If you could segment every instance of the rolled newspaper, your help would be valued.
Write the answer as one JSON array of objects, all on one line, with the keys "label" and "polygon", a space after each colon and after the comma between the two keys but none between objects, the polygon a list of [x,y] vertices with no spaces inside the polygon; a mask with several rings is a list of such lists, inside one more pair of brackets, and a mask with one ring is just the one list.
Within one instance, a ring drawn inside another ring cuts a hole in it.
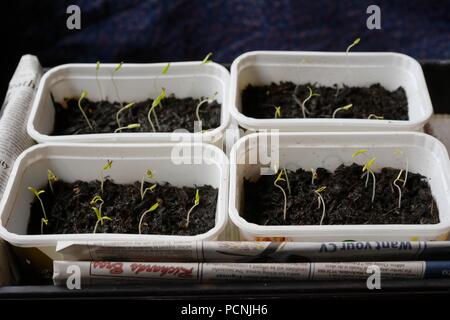
[{"label": "rolled newspaper", "polygon": [[42,68],[36,56],[28,55],[23,55],[9,84],[8,90],[2,108],[2,115],[0,119],[0,200],[2,196],[9,177],[11,168],[15,160],[21,152],[34,144],[34,141],[28,136],[26,126],[32,102],[34,98],[37,87],[42,74]]},{"label": "rolled newspaper", "polygon": [[382,261],[447,260],[450,255],[450,244],[445,241],[428,242],[420,241],[375,241],[367,242],[363,241],[353,242],[262,242],[240,241],[208,241],[200,242],[158,241],[150,242],[87,242],[82,243],[64,242],[58,242],[57,252],[61,254],[64,260],[130,261],[157,262],[161,261],[182,262],[240,262],[244,263],[269,262],[307,262]]},{"label": "rolled newspaper", "polygon": [[147,281],[207,282],[226,281],[294,281],[317,280],[336,280],[367,279],[371,275],[377,273],[381,279],[412,279],[435,278],[450,278],[450,261],[430,262],[421,261],[411,262],[365,262],[323,263],[182,263],[160,262],[113,262],[91,261],[54,261],[54,272],[53,279],[55,285],[68,285],[68,282],[77,282],[81,285],[124,284],[143,284]]}]

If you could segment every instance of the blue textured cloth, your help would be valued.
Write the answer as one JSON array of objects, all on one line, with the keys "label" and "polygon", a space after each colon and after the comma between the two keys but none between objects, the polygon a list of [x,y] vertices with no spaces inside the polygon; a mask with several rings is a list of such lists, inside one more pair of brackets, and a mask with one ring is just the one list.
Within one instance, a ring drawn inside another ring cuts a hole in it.
[{"label": "blue textured cloth", "polygon": [[[343,51],[357,37],[361,37],[361,42],[353,51],[394,51],[406,53],[418,59],[450,59],[450,0],[399,0],[395,1],[317,0],[310,1],[290,0],[146,0],[69,0],[65,1],[43,0],[10,0],[5,12],[16,23],[12,29],[9,24],[1,29],[6,30],[10,39],[3,42],[9,46],[3,53],[4,59],[1,88],[4,90],[21,55],[25,53],[37,54],[44,66],[52,66],[69,62],[116,62],[120,61],[137,62],[200,60],[210,51],[214,53],[213,60],[228,63],[245,51],[265,49],[276,50],[304,50]],[[368,30],[366,26],[366,10],[369,4],[378,4],[381,9],[381,30]],[[81,9],[81,30],[67,30],[66,25],[66,7],[76,3]]]},{"label": "blue textured cloth", "polygon": [[[30,13],[34,18],[29,20],[22,35],[29,50],[38,55],[47,66],[70,61],[156,61],[164,61],[201,59],[210,51],[214,52],[214,59],[221,62],[230,62],[237,56],[245,51],[262,49],[279,50],[306,50],[343,51],[357,36],[362,39],[355,51],[394,51],[406,53],[416,58],[450,58],[450,1],[435,0],[421,1],[354,1],[346,0],[332,1],[316,0],[312,1],[280,0],[261,1],[253,0],[238,1],[202,0],[142,1],[132,0],[110,1],[105,0],[59,1],[29,1]],[[82,28],[79,32],[65,29],[66,9],[69,4],[78,4],[82,12]],[[366,8],[371,4],[378,4],[381,9],[381,30],[367,30],[366,25]]]}]

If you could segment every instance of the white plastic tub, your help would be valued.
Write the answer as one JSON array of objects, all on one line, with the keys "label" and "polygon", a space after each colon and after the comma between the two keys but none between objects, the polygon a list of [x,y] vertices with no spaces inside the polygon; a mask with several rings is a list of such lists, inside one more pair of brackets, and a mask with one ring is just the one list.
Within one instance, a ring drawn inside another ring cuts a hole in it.
[{"label": "white plastic tub", "polygon": [[[166,88],[167,95],[175,94],[177,98],[191,97],[196,98],[213,96],[222,105],[220,126],[212,130],[200,133],[202,141],[214,144],[221,147],[224,132],[229,123],[230,118],[228,108],[229,72],[222,66],[213,62],[206,64],[199,62],[173,62],[165,75],[160,73],[167,64],[163,63],[149,64],[124,64],[120,70],[114,74],[114,78],[121,100],[138,102],[151,98],[156,98],[160,93],[162,87]],[[43,76],[36,94],[27,126],[27,130],[30,136],[39,143],[50,142],[171,142],[173,137],[171,133],[160,132],[138,133],[127,132],[119,133],[89,134],[52,136],[55,118],[55,111],[51,99],[50,93],[52,93],[56,102],[60,102],[66,97],[79,97],[83,89],[89,92],[88,98],[95,101],[101,98],[95,75],[96,69],[96,64],[66,64],[51,69]],[[117,101],[117,96],[111,80],[111,76],[116,64],[101,64],[98,78],[104,95],[108,100]],[[175,141],[194,142],[192,133],[178,133]]]},{"label": "white plastic tub", "polygon": [[[130,242],[137,241],[141,242],[156,240],[215,240],[226,226],[227,219],[228,189],[228,173],[227,158],[221,150],[214,146],[207,144],[200,145],[197,153],[185,154],[186,159],[190,159],[193,164],[174,164],[171,160],[171,154],[175,144],[116,144],[112,145],[90,144],[41,144],[30,148],[20,155],[13,166],[10,178],[0,205],[0,236],[15,246],[39,248],[50,256],[54,256],[56,246],[58,242],[63,241],[83,242],[88,241],[123,241]],[[140,180],[149,167],[153,170],[157,182],[168,182],[176,186],[210,185],[218,189],[218,198],[215,227],[204,234],[192,236],[117,234],[100,233],[96,234],[32,235],[26,235],[30,211],[30,205],[35,196],[26,188],[30,186],[37,188],[47,184],[47,169],[51,169],[60,179],[70,182],[77,180],[88,181],[98,179],[99,173],[106,160],[112,160],[113,164],[107,175],[117,183],[129,183]],[[176,144],[180,147],[185,147],[190,151],[195,144]]]},{"label": "white plastic tub", "polygon": [[[432,105],[420,63],[407,55],[395,53],[356,53],[350,52],[347,57],[345,53],[265,51],[247,52],[239,57],[233,62],[231,69],[230,98],[230,113],[243,128],[256,131],[262,129],[278,129],[282,131],[403,131],[413,131],[420,130],[433,113]],[[319,118],[279,119],[258,119],[245,116],[241,111],[241,92],[248,84],[263,85],[282,81],[291,81],[295,83],[314,83],[331,86],[335,84],[355,86],[368,86],[378,82],[389,90],[394,90],[401,86],[405,89],[408,101],[409,115],[409,121],[354,119],[323,119]]]},{"label": "white plastic tub", "polygon": [[232,222],[239,228],[241,240],[258,240],[270,238],[288,241],[340,241],[347,240],[370,241],[445,240],[450,230],[450,165],[447,151],[440,141],[426,134],[410,132],[398,133],[361,133],[357,135],[350,133],[279,133],[279,166],[292,170],[300,168],[306,169],[322,167],[333,171],[342,163],[350,165],[353,161],[363,165],[364,159],[352,159],[352,154],[359,149],[369,149],[370,155],[377,157],[377,166],[384,167],[405,168],[405,158],[396,155],[396,150],[401,150],[408,159],[410,172],[419,173],[427,177],[439,211],[440,223],[431,225],[363,225],[263,226],[247,222],[240,214],[243,203],[243,178],[254,179],[260,175],[261,163],[253,164],[245,164],[244,157],[261,142],[274,137],[275,133],[258,133],[245,136],[236,143],[231,153],[229,209]]}]

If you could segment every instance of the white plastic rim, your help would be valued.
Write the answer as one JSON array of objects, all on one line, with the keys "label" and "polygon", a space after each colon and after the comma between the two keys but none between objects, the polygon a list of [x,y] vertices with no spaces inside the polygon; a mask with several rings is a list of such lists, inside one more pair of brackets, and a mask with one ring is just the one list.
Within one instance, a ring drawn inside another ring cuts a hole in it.
[{"label": "white plastic rim", "polygon": [[[433,113],[432,105],[421,66],[416,60],[404,54],[384,52],[349,53],[321,52],[256,51],[255,51],[246,53],[235,59],[231,67],[230,98],[229,110],[232,116],[244,128],[255,131],[263,129],[278,129],[282,131],[416,131],[420,131]],[[316,83],[329,86],[336,84],[344,84],[352,86],[368,86],[375,83],[379,83],[389,90],[394,90],[401,86],[405,89],[408,101],[409,120],[405,121],[357,119],[325,119],[321,118],[293,119],[259,119],[246,116],[242,113],[241,104],[241,94],[248,84],[263,85],[281,81],[291,81],[295,83]]]},{"label": "white plastic rim", "polygon": [[[361,241],[396,241],[419,240],[445,240],[450,230],[450,165],[447,151],[441,142],[431,136],[421,133],[410,132],[362,133],[290,133],[278,133],[279,145],[279,166],[292,170],[300,168],[306,169],[322,167],[332,171],[342,164],[349,165],[354,162],[362,164],[364,159],[356,160],[350,156],[359,149],[368,149],[370,154],[377,158],[378,167],[404,168],[406,156],[410,172],[419,173],[427,177],[439,210],[440,220],[439,224],[417,225],[403,225],[399,224],[381,225],[332,225],[264,226],[247,222],[240,214],[244,199],[243,190],[243,178],[256,178],[260,173],[262,164],[245,164],[244,159],[252,148],[264,141],[275,138],[276,133],[255,133],[243,137],[233,147],[230,157],[230,177],[229,210],[231,221],[239,228],[241,239],[254,240],[273,238],[281,238],[287,241],[310,241],[314,242],[354,240]],[[396,155],[400,149],[404,156]]]},{"label": "white plastic rim", "polygon": [[[55,247],[59,241],[72,241],[76,242],[97,241],[112,241],[141,242],[158,240],[177,241],[212,240],[216,239],[225,227],[227,222],[228,188],[228,159],[220,149],[212,145],[206,144],[68,144],[49,143],[34,146],[23,152],[17,159],[12,169],[10,177],[0,204],[0,236],[7,241],[16,246],[23,247]],[[179,187],[183,186],[210,185],[218,189],[218,201],[217,205],[215,227],[203,234],[191,236],[122,234],[70,234],[26,235],[30,211],[30,206],[34,196],[26,187],[31,186],[38,188],[47,183],[47,169],[51,169],[60,179],[69,182],[77,180],[91,181],[98,178],[100,168],[104,165],[106,160],[112,160],[113,164],[108,174],[116,183],[131,183],[140,180],[148,168],[152,169],[155,176],[154,180],[160,182],[167,182]],[[183,158],[192,160],[195,164],[176,164],[171,161],[171,155],[175,145],[179,148],[187,148]],[[188,150],[201,150],[202,153],[189,155]],[[199,145],[200,149],[193,149]]]},{"label": "white plastic rim", "polygon": [[[205,64],[198,62],[172,62],[166,75],[160,72],[168,63],[142,64],[123,64],[122,68],[114,75],[121,101],[143,101],[149,98],[155,98],[160,94],[162,86],[166,89],[167,95],[175,94],[177,98],[187,98],[214,97],[221,105],[221,117],[220,126],[212,130],[196,134],[203,141],[221,146],[223,135],[229,123],[230,117],[228,109],[229,73],[223,66],[212,62]],[[51,99],[50,92],[52,93],[56,102],[60,102],[66,97],[79,97],[82,90],[88,91],[88,98],[96,101],[102,98],[96,79],[96,64],[64,64],[51,69],[45,73],[40,82],[32,107],[27,126],[28,134],[39,143],[50,142],[147,142],[194,142],[194,134],[185,132],[175,134],[163,132],[133,133],[115,133],[64,135],[57,136],[51,135],[54,126],[55,112]],[[98,76],[103,96],[110,100],[118,100],[111,78],[114,69],[117,64],[101,64],[99,69]]]}]

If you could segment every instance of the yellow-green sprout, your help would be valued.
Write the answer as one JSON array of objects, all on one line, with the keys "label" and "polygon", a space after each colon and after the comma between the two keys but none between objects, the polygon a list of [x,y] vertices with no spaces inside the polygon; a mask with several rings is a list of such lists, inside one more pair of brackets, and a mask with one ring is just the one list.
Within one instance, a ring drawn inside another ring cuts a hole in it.
[{"label": "yellow-green sprout", "polygon": [[49,186],[53,194],[54,194],[53,183],[57,181],[58,181],[58,177],[49,169],[47,171],[47,177]]},{"label": "yellow-green sprout", "polygon": [[98,76],[99,71],[100,67],[100,61],[97,61],[96,64],[96,71],[95,75],[96,81],[99,91],[100,99],[103,100],[104,100],[104,97],[102,89]]},{"label": "yellow-green sprout", "polygon": [[355,39],[353,43],[348,46],[346,50],[346,54],[348,54],[350,50],[351,49],[358,44],[359,44],[361,39],[360,38],[356,38],[358,39]]},{"label": "yellow-green sprout", "polygon": [[[366,173],[368,176],[369,174],[372,176],[373,180],[373,187],[372,198],[372,202],[373,202],[375,197],[376,179],[375,175],[372,169],[371,169],[376,159],[374,156],[373,158],[369,159],[363,167],[362,170],[362,172]],[[368,178],[367,180],[366,178],[366,188],[367,186]]]},{"label": "yellow-green sprout", "polygon": [[95,195],[90,202],[90,205],[92,205],[91,209],[93,210],[96,215],[97,219],[93,232],[95,234],[97,230],[99,223],[102,225],[105,220],[109,221],[113,221],[112,220],[111,218],[107,216],[103,216],[102,211],[102,207],[104,203],[104,201],[99,195]]},{"label": "yellow-green sprout", "polygon": [[120,131],[122,130],[118,130],[123,126],[121,126],[120,119],[119,115],[124,111],[131,108],[135,105],[134,101],[133,103],[130,103],[118,110],[116,114],[116,121],[118,129],[117,129],[116,130]]},{"label": "yellow-green sprout", "polygon": [[157,185],[155,184],[151,185],[151,186],[144,189],[145,179],[148,178],[150,178],[149,179],[153,177],[153,174],[151,170],[149,169],[147,169],[146,174],[142,177],[141,182],[140,190],[141,200],[143,200],[145,195],[148,191],[153,192]]},{"label": "yellow-green sprout", "polygon": [[280,189],[284,197],[283,217],[283,220],[286,220],[287,210],[287,197],[286,193],[282,187],[277,183],[281,181],[287,181],[281,176],[285,173],[284,172],[283,170],[280,170],[273,184],[274,184],[274,186]]},{"label": "yellow-green sprout", "polygon": [[167,74],[168,71],[170,67],[171,63],[168,63],[162,70],[161,74]]},{"label": "yellow-green sprout", "polygon": [[32,192],[39,201],[40,203],[44,218],[41,218],[41,234],[43,234],[43,229],[45,223],[46,227],[48,224],[48,220],[43,202],[40,196],[41,194],[45,193],[45,190],[38,190],[33,187],[28,187],[28,190]]},{"label": "yellow-green sprout", "polygon": [[281,106],[274,106],[275,110],[274,117],[275,119],[280,118],[281,118]]},{"label": "yellow-green sprout", "polygon": [[332,118],[335,118],[336,114],[340,111],[345,111],[350,110],[353,106],[353,104],[349,104],[342,107],[338,107],[340,108],[335,109],[332,115]]},{"label": "yellow-green sprout", "polygon": [[100,174],[101,192],[101,194],[103,194],[103,190],[104,182],[105,179],[104,172],[108,171],[112,166],[112,162],[113,163],[111,160],[107,160],[107,163],[103,166],[101,171]]},{"label": "yellow-green sprout", "polygon": [[152,113],[155,119],[155,123],[159,131],[160,129],[160,128],[157,116],[155,110],[156,107],[160,105],[162,106],[162,100],[165,99],[166,95],[166,91],[165,88],[162,88],[162,90],[160,94],[157,98],[153,100],[152,105],[147,115],[147,118],[151,126],[153,132],[157,132],[156,131],[155,127],[151,119],[151,118]]},{"label": "yellow-green sprout", "polygon": [[126,126],[117,128],[114,132],[115,133],[116,133],[120,132],[125,129],[137,129],[141,127],[140,123],[132,123],[134,124],[130,124]]},{"label": "yellow-green sprout", "polygon": [[120,103],[121,107],[123,107],[123,103],[120,97],[118,88],[117,87],[114,77],[115,74],[122,68],[123,62],[119,62],[115,67],[111,76],[111,80],[113,84],[114,89],[119,103]]},{"label": "yellow-green sprout", "polygon": [[398,207],[400,210],[401,206],[402,192],[401,187],[396,183],[401,182],[403,183],[404,181],[405,180],[401,179],[401,176],[403,172],[403,169],[401,169],[398,174],[396,178],[393,182],[393,184],[397,189],[399,194],[398,199]]},{"label": "yellow-green sprout", "polygon": [[191,212],[195,209],[194,208],[198,206],[200,202],[199,190],[197,188],[196,192],[193,206],[190,208],[187,214],[186,223],[185,227],[188,228],[189,225]]},{"label": "yellow-green sprout", "polygon": [[209,52],[202,61],[202,64],[206,64],[212,62],[212,60],[210,59],[213,54],[212,52]]},{"label": "yellow-green sprout", "polygon": [[141,228],[144,217],[146,214],[156,210],[158,208],[159,204],[160,203],[156,202],[147,210],[142,214],[140,219],[138,228],[139,230],[139,234],[141,234]]},{"label": "yellow-green sprout", "polygon": [[292,95],[292,96],[297,104],[301,107],[303,118],[306,118],[306,115],[311,113],[310,112],[306,107],[306,103],[313,97],[316,96],[320,96],[320,94],[314,93],[310,86],[307,87],[309,92],[307,97],[302,101],[301,102],[295,94]]},{"label": "yellow-green sprout", "polygon": [[206,98],[202,100],[200,100],[196,107],[196,115],[198,122],[201,122],[200,113],[199,115],[200,109],[200,108],[203,104],[207,103],[211,103],[213,99],[218,93],[219,92],[215,92],[213,97],[211,98]]},{"label": "yellow-green sprout", "polygon": [[384,117],[382,116],[378,116],[374,114],[370,114],[368,117],[368,119],[373,120],[384,120]]},{"label": "yellow-green sprout", "polygon": [[318,204],[318,208],[319,210],[322,206],[322,215],[320,221],[320,225],[322,225],[326,212],[325,202],[321,193],[326,190],[326,186],[322,186],[315,190],[314,191],[315,195],[316,193]]},{"label": "yellow-green sprout", "polygon": [[78,107],[82,114],[86,122],[91,130],[93,130],[93,128],[86,114],[81,105],[82,100],[86,98],[88,96],[88,92],[84,90],[82,90],[80,97],[78,101]]}]

